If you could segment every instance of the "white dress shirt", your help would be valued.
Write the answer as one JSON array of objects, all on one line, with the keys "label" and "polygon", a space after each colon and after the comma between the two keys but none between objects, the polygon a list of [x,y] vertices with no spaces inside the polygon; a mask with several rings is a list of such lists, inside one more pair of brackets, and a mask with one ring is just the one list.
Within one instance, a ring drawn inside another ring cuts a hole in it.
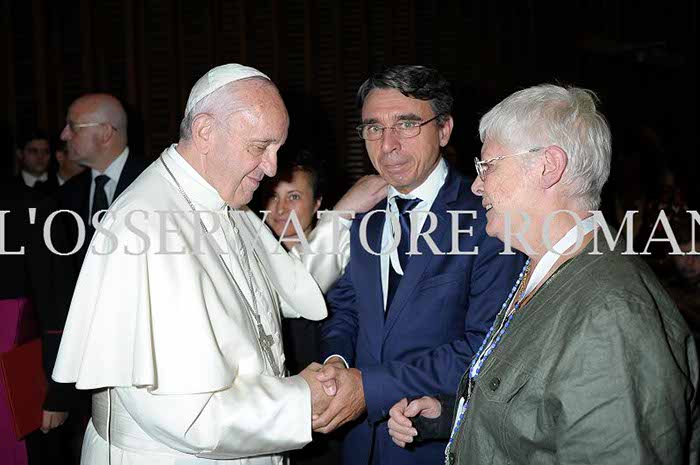
[{"label": "white dress shirt", "polygon": [[[443,185],[447,176],[448,170],[446,162],[441,158],[434,170],[422,184],[408,194],[402,194],[393,187],[389,185],[387,209],[387,220],[384,224],[381,251],[387,250],[392,246],[394,237],[393,224],[389,219],[389,214],[398,216],[399,212],[395,199],[397,197],[409,199],[420,198],[421,202],[414,208],[415,212],[429,212],[434,201]],[[397,249],[395,248],[390,254],[384,254],[380,256],[382,287],[385,310],[387,301],[389,269],[390,263],[399,275],[404,275],[400,264]],[[416,224],[420,232],[428,214],[415,216]]]},{"label": "white dress shirt", "polygon": [[92,168],[92,181],[90,190],[89,205],[89,211],[92,212],[92,206],[95,189],[95,178],[102,174],[107,175],[110,179],[104,186],[105,192],[107,197],[108,205],[112,204],[117,186],[118,183],[129,153],[129,149],[127,146],[121,153],[107,168],[103,173]]},{"label": "white dress shirt", "polygon": [[33,188],[36,182],[44,182],[48,180],[48,175],[45,171],[41,176],[36,176],[22,169],[21,174],[24,182],[28,187]]}]

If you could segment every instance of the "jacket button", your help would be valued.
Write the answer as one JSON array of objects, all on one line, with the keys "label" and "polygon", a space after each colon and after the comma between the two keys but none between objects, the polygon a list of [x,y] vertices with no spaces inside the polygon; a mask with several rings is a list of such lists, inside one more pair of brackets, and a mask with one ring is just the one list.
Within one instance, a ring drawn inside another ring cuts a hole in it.
[{"label": "jacket button", "polygon": [[490,384],[490,388],[492,391],[496,391],[499,387],[501,382],[499,378],[498,377],[494,377],[491,381]]}]

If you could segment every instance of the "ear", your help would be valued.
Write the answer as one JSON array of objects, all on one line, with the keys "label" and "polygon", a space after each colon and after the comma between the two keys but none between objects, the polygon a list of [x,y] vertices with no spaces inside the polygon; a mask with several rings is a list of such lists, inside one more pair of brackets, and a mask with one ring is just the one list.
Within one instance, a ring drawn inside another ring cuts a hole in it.
[{"label": "ear", "polygon": [[542,188],[548,189],[556,185],[561,179],[564,173],[568,163],[568,156],[564,150],[557,146],[550,146],[545,149],[543,160],[544,158],[544,164],[542,168],[541,178],[540,180]]},{"label": "ear", "polygon": [[316,215],[321,205],[323,198],[324,197],[319,197],[315,202],[313,213],[314,219]]},{"label": "ear", "polygon": [[16,158],[21,161],[23,161],[23,151],[19,149],[16,149]]},{"label": "ear", "polygon": [[101,126],[100,129],[103,128],[105,129],[101,132],[101,135],[97,136],[99,139],[100,143],[105,144],[107,144],[112,137],[115,130],[113,127],[108,124],[107,125]]},{"label": "ear", "polygon": [[444,147],[448,144],[453,128],[454,122],[452,117],[448,115],[448,118],[443,125],[438,127],[439,133],[440,147]]},{"label": "ear", "polygon": [[199,153],[207,154],[210,150],[210,146],[212,142],[212,138],[214,127],[214,119],[209,115],[205,113],[200,113],[194,119],[191,128],[192,136],[192,140],[197,148]]}]

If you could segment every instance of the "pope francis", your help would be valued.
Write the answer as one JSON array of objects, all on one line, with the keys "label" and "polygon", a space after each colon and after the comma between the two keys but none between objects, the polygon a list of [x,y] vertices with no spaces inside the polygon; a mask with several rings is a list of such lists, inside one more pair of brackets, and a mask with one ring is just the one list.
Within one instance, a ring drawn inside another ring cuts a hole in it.
[{"label": "pope francis", "polygon": [[76,287],[53,375],[57,382],[76,383],[78,389],[94,389],[92,415],[83,443],[82,464],[107,465],[283,464],[282,451],[299,448],[311,440],[311,416],[324,410],[329,402],[314,374],[321,367],[314,363],[297,376],[285,377],[280,326],[280,315],[318,320],[327,316],[321,291],[298,259],[276,252],[277,242],[265,225],[246,206],[263,177],[276,174],[276,153],[287,137],[288,115],[277,89],[263,73],[243,65],[229,64],[212,69],[197,82],[191,92],[180,129],[180,142],[169,147],[113,204],[97,228]]}]

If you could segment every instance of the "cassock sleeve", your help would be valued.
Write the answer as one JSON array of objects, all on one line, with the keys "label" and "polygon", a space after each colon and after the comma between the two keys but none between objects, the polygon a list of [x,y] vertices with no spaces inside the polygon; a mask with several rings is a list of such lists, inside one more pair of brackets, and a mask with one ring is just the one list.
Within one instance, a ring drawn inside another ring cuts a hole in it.
[{"label": "cassock sleeve", "polygon": [[290,254],[299,258],[308,272],[312,275],[321,290],[325,294],[343,274],[350,258],[350,234],[349,230],[351,222],[327,212],[319,221],[308,237],[309,248],[311,253],[307,253],[300,245],[291,249]]},{"label": "cassock sleeve", "polygon": [[309,388],[302,377],[277,378],[269,376],[241,376],[236,378],[230,388],[220,392],[186,395],[154,395],[144,388],[115,388],[116,392],[125,408],[142,429],[155,440],[181,452],[212,459],[232,459],[279,452],[299,448],[311,441],[311,413]]}]

